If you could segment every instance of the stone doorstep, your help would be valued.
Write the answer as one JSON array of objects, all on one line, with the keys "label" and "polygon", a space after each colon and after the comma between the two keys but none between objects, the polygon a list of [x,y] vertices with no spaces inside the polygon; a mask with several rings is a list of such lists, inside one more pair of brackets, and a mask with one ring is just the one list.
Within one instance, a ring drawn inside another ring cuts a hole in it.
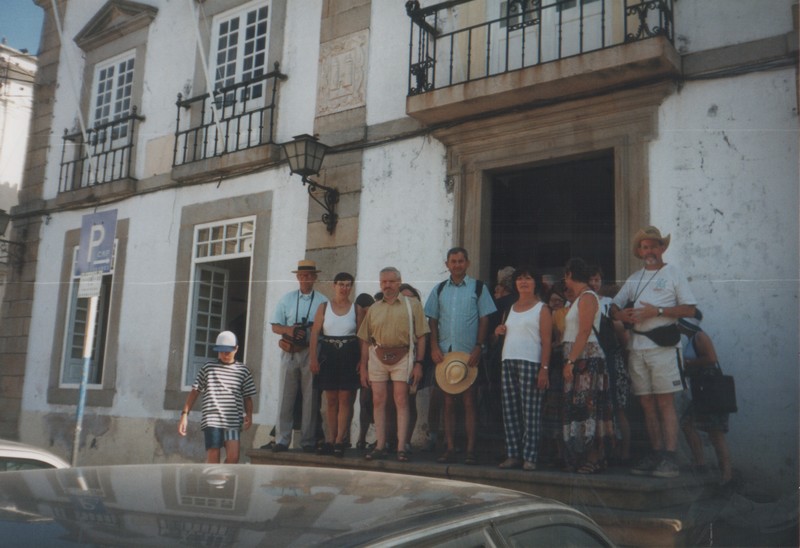
[{"label": "stone doorstep", "polygon": [[[265,449],[252,449],[245,452],[253,464],[272,464],[318,466],[378,471],[436,477],[479,483],[517,490],[560,501],[579,508],[595,508],[638,513],[655,512],[684,507],[709,496],[716,477],[712,474],[700,479],[686,473],[677,478],[667,479],[633,476],[625,468],[612,468],[602,474],[588,476],[546,469],[529,472],[520,470],[502,470],[493,465],[468,466],[463,464],[440,464],[435,462],[435,454],[415,451],[410,463],[398,463],[391,454],[386,460],[366,461],[360,451],[348,448],[344,458],[308,454],[295,450],[275,454]],[[672,512],[670,518],[680,515]]]}]

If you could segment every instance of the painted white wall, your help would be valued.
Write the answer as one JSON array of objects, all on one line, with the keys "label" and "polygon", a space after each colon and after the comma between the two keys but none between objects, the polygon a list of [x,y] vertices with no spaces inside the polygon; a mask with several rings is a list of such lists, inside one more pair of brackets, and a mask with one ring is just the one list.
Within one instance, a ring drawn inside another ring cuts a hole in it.
[{"label": "painted white wall", "polygon": [[374,0],[372,4],[370,32],[369,59],[369,76],[367,80],[367,124],[372,125],[405,117],[406,96],[408,91],[408,67],[410,20],[405,11],[404,3],[393,0]]},{"label": "painted white wall", "polygon": [[394,266],[400,270],[404,281],[420,289],[426,296],[434,284],[445,277],[444,262],[447,249],[452,246],[453,195],[445,192],[445,150],[442,144],[433,139],[422,137],[365,150],[362,177],[363,184],[359,221],[359,250],[357,270],[359,277],[357,291],[373,294],[379,290],[379,271],[385,266]]},{"label": "painted white wall", "polygon": [[17,204],[16,193],[21,185],[33,103],[33,84],[25,81],[20,81],[18,71],[24,72],[32,78],[36,73],[36,58],[4,45],[0,45],[0,65],[8,67],[7,77],[1,82],[0,91],[0,208],[9,211],[11,207]]},{"label": "painted white wall", "polygon": [[675,47],[682,53],[691,53],[713,48],[736,44],[787,33],[792,30],[791,7],[795,0],[679,0],[674,2]]},{"label": "painted white wall", "polygon": [[284,51],[281,69],[289,78],[280,84],[277,132],[275,138],[278,143],[289,141],[294,136],[304,133],[313,134],[314,126],[320,44],[319,40],[322,8],[322,0],[306,0],[302,2],[291,1],[287,1],[286,24],[284,32]]},{"label": "painted white wall", "polygon": [[731,415],[729,439],[734,467],[746,470],[748,477],[780,489],[779,483],[797,485],[799,416],[797,390],[800,381],[798,360],[798,135],[794,70],[782,70],[721,80],[690,83],[664,103],[660,115],[659,134],[650,151],[652,223],[673,237],[666,259],[680,264],[689,278],[705,317],[703,326],[712,339],[724,369],[736,377],[739,413]]},{"label": "painted white wall", "polygon": [[[308,200],[306,192],[281,169],[242,177],[217,187],[216,182],[180,190],[142,195],[101,209],[118,209],[118,219],[130,219],[123,299],[111,306],[119,306],[123,324],[119,334],[119,355],[109,357],[118,360],[116,394],[113,407],[92,409],[93,414],[145,418],[151,417],[172,418],[175,412],[163,409],[163,395],[166,384],[165,353],[174,316],[186,315],[186,310],[171,310],[176,284],[176,244],[179,236],[181,211],[184,206],[272,190],[274,195],[273,223],[270,240],[268,303],[274,303],[286,290],[286,283],[296,283],[291,272],[304,252]],[[26,379],[23,395],[23,410],[34,412],[74,412],[74,406],[49,405],[46,400],[52,350],[50,343],[56,325],[66,320],[53,314],[61,283],[60,277],[64,232],[80,228],[83,211],[56,214],[41,230],[40,252],[49,259],[38,262],[36,298],[33,307]],[[264,355],[269,357],[264,364],[248,364],[254,369],[262,369],[261,406],[257,418],[261,422],[272,422],[277,411],[275,384],[267,370],[277,366],[277,343],[265,340]],[[263,250],[268,245],[255,243]]]}]

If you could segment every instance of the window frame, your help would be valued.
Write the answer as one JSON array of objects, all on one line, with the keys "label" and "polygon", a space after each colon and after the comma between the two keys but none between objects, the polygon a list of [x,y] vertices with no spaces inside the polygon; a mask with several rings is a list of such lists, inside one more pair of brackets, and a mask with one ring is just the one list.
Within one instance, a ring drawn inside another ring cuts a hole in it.
[{"label": "window frame", "polygon": [[[270,190],[259,193],[237,196],[184,206],[181,211],[176,261],[176,279],[190,281],[195,267],[194,256],[195,227],[207,223],[229,222],[235,219],[253,216],[255,220],[253,243],[258,242],[259,252],[250,255],[250,287],[248,293],[248,315],[245,338],[247,355],[244,361],[251,367],[256,385],[260,384],[261,366],[265,356],[264,340],[269,336],[262,328],[268,321],[266,314],[267,306],[267,284],[251,281],[269,279],[269,252],[273,195]],[[190,283],[177,283],[173,295],[173,310],[177,312],[174,317],[170,334],[170,343],[164,357],[166,365],[166,383],[163,408],[167,410],[180,410],[185,402],[186,392],[183,384],[189,331],[189,318],[192,294]],[[255,399],[254,406],[257,411],[258,403]]]},{"label": "window frame", "polygon": [[[106,360],[108,325],[111,310],[114,305],[112,293],[116,254],[113,252],[111,271],[102,273],[101,294],[99,298],[95,328],[93,353],[92,358],[92,370],[100,369],[100,382],[87,382],[87,389],[97,389],[102,388],[103,370]],[[66,331],[61,356],[61,371],[59,382],[60,388],[78,388],[80,384],[80,379],[76,382],[65,381],[65,374],[68,367],[68,362],[72,361],[70,354],[74,337],[76,333],[75,326],[77,318],[78,303],[79,299],[78,295],[80,276],[73,275],[70,284],[70,293],[65,325]],[[78,253],[78,245],[73,250],[73,273]],[[83,357],[77,361],[82,369]],[[114,247],[116,248],[118,242],[115,238]],[[90,371],[90,380],[93,376],[92,371]]]},{"label": "window frame", "polygon": [[[93,65],[93,73],[92,86],[89,92],[89,127],[93,127],[123,118],[131,114],[134,106],[134,83],[136,79],[137,67],[136,49],[134,48],[104,60]],[[118,82],[119,76],[118,69],[123,62],[127,64],[133,63],[132,68],[126,70],[126,74],[130,73],[130,81],[121,87],[129,89],[127,95],[121,98],[123,102],[127,101],[127,106],[117,111],[117,105],[120,100],[116,97],[120,87]],[[109,95],[109,102],[101,106],[96,103],[100,95],[99,89],[101,72],[110,68],[114,68],[114,73],[111,77],[111,89],[102,92]],[[112,142],[117,140],[126,138],[129,130],[129,125],[127,123],[113,129],[121,134],[112,136]],[[98,108],[106,108],[110,111],[98,119],[97,112]]]},{"label": "window frame", "polygon": [[[270,72],[269,58],[270,36],[272,13],[272,2],[268,0],[254,0],[248,3],[215,15],[212,20],[210,47],[208,59],[209,63],[209,73],[213,77],[214,90],[245,81],[244,74],[249,71],[251,79]],[[219,73],[221,67],[219,56],[221,26],[225,23],[230,23],[235,20],[239,20],[236,53],[233,76]],[[267,11],[266,20],[266,34],[264,38],[265,46],[263,50],[256,50],[251,54],[247,53],[246,33],[247,23],[246,19],[249,13],[254,12],[258,15],[259,10],[265,7]],[[245,68],[246,60],[249,55],[257,56],[260,52],[263,56],[263,64],[258,68],[254,67]],[[263,103],[264,93],[263,87],[260,98]],[[261,71],[255,77],[252,73]]]},{"label": "window frame", "polygon": [[[104,370],[101,384],[92,386],[86,393],[86,405],[90,407],[112,407],[116,391],[116,384],[119,350],[119,335],[124,293],[126,261],[130,222],[129,218],[117,219],[116,232],[114,270],[114,281],[111,285],[110,306],[106,332],[106,343],[104,357]],[[69,331],[64,320],[68,316],[74,276],[74,249],[80,244],[80,227],[65,232],[64,239],[61,271],[59,279],[64,282],[59,285],[55,313],[53,317],[54,324],[47,397],[48,404],[76,405],[78,401],[79,385],[63,385],[61,381],[62,364]]]},{"label": "window frame", "polygon": [[[229,270],[219,263],[239,259],[249,259],[248,300],[246,305],[248,321],[251,313],[251,298],[253,275],[253,250],[258,223],[255,214],[210,222],[200,223],[194,226],[193,235],[190,287],[192,288],[187,310],[187,329],[182,376],[182,390],[189,391],[199,368],[194,351],[195,344],[200,344],[196,340],[200,283],[198,273],[202,270],[216,271],[224,277],[220,325],[207,334],[215,337],[218,332],[225,329],[229,322],[227,306],[228,294],[231,282]],[[206,346],[214,346],[210,342],[214,339],[206,337]],[[220,229],[221,237],[214,237],[215,229]],[[206,360],[214,358],[207,351]],[[244,227],[249,224],[249,232],[244,232]],[[235,234],[230,234],[230,228],[235,228]],[[215,253],[215,248],[219,248],[220,253]],[[204,232],[207,237],[200,239]],[[245,348],[244,362],[247,357]]]}]

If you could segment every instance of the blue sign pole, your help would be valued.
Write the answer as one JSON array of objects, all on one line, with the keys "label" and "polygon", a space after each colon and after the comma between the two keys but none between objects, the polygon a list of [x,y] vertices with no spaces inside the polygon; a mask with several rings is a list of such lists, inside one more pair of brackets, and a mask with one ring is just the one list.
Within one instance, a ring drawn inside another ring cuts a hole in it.
[{"label": "blue sign pole", "polygon": [[73,443],[71,465],[77,466],[89,373],[91,368],[98,304],[102,283],[102,272],[110,272],[113,268],[113,249],[116,229],[117,209],[83,216],[82,220],[81,235],[76,264],[75,273],[80,276],[79,298],[89,298],[89,305],[84,340],[82,373]]},{"label": "blue sign pole", "polygon": [[92,353],[94,342],[94,337],[98,303],[99,298],[96,296],[89,297],[89,307],[85,333],[85,340],[83,352],[83,363],[82,374],[79,393],[79,397],[74,435],[72,456],[71,463],[73,467],[77,465],[77,459],[82,429],[82,425],[85,409],[86,393],[87,389],[89,372],[91,367]]}]

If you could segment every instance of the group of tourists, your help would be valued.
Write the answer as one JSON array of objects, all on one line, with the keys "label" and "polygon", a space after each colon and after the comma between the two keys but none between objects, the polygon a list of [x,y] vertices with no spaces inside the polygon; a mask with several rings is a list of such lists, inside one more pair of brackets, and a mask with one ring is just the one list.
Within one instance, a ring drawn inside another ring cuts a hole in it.
[{"label": "group of tourists", "polygon": [[[719,460],[724,482],[732,476],[725,438],[727,417],[698,417],[690,408],[679,422],[674,397],[685,388],[684,369],[699,368],[717,363],[712,343],[699,326],[700,313],[687,279],[677,267],[662,260],[671,239],[652,226],[635,234],[632,253],[644,263],[614,295],[602,295],[602,271],[577,257],[567,261],[562,281],[546,284],[534,265],[501,269],[494,295],[484,283],[467,275],[470,262],[467,250],[458,246],[448,251],[445,262],[450,277],[435,286],[423,306],[418,290],[403,283],[400,270],[389,266],[379,272],[380,294],[351,299],[355,277],[345,272],[335,275],[331,299],[313,289],[319,271],[313,261],[301,260],[295,272],[300,287],[282,296],[271,318],[272,331],[280,336],[279,412],[272,451],[288,451],[293,430],[296,398],[302,399],[299,444],[304,451],[341,456],[350,445],[350,427],[359,387],[362,422],[374,421],[376,443],[366,450],[364,423],[358,444],[367,460],[386,459],[392,446],[400,463],[411,459],[410,439],[416,420],[415,392],[425,385],[433,386],[429,424],[431,442],[437,441],[439,410],[443,413],[444,437],[437,463],[479,464],[476,448],[478,425],[478,368],[499,369],[499,392],[505,436],[505,456],[499,468],[535,470],[543,452],[566,471],[592,475],[605,470],[611,456],[623,462],[630,460],[630,431],[626,411],[631,390],[641,403],[651,451],[630,469],[633,474],[674,477],[680,474],[676,455],[679,425],[687,436],[696,470],[706,468],[698,429],[709,432]],[[252,380],[246,367],[230,359],[235,353],[235,335],[225,331],[218,342],[220,357],[216,369],[236,365],[244,371],[234,379],[242,385],[241,402],[231,407],[239,422],[216,421],[204,402],[203,428],[220,428],[222,433],[206,436],[206,447],[218,461],[220,446],[238,438],[238,430],[252,423]],[[206,390],[213,363],[202,368],[184,409],[179,429],[185,435],[186,417],[198,393]],[[324,395],[326,426],[322,442],[316,425],[321,391]],[[691,344],[684,361],[680,329]],[[455,443],[459,431],[464,433],[463,455]],[[371,395],[371,417],[364,413],[366,397]],[[463,406],[463,423],[457,419],[459,403]],[[490,360],[494,348],[499,359]],[[229,374],[220,382],[232,382]]]}]

